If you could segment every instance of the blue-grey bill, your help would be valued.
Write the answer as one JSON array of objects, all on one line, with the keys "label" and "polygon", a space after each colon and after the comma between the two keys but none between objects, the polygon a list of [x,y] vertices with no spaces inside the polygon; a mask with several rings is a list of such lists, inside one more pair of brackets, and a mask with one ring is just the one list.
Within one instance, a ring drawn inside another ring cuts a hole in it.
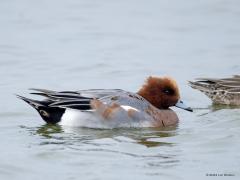
[{"label": "blue-grey bill", "polygon": [[184,101],[179,100],[175,105],[177,107],[188,111],[193,112],[193,109],[190,107],[186,106],[183,102]]}]

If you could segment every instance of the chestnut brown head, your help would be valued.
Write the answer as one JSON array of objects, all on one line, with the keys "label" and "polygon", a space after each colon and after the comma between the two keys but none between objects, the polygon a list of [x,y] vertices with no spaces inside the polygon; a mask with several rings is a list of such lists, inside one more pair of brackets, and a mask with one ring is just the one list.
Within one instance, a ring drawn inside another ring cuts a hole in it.
[{"label": "chestnut brown head", "polygon": [[[169,77],[155,77],[149,76],[151,77],[148,77],[145,83],[138,92],[138,94],[145,98],[149,102],[156,107],[160,109],[167,109],[172,106],[175,106],[191,111],[191,109],[185,106],[180,99],[180,96],[179,89],[176,82],[173,78]],[[179,103],[183,104],[183,105],[179,105]]]}]

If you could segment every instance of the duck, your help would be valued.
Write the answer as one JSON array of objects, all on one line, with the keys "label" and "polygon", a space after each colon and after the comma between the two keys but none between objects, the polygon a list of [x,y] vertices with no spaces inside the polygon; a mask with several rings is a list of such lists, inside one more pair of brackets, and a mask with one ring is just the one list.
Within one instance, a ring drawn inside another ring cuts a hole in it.
[{"label": "duck", "polygon": [[188,111],[192,111],[192,107],[186,106],[180,98],[179,88],[175,80],[168,76],[161,77],[155,76],[149,76],[145,81],[141,88],[135,93],[119,89],[91,89],[75,91],[56,91],[32,88],[32,92],[30,94],[44,97],[46,99],[40,100],[36,100],[17,95],[17,97],[23,100],[37,110],[41,117],[46,123],[53,124],[57,123],[64,126],[78,127],[99,128],[137,127],[162,127],[176,125],[179,121],[177,114],[170,107],[174,106]]},{"label": "duck", "polygon": [[189,85],[194,89],[196,89],[202,92],[212,100],[213,104],[218,105],[228,105],[239,106],[240,104],[240,75],[233,75],[232,77],[228,78],[198,78],[194,81],[189,81]]}]

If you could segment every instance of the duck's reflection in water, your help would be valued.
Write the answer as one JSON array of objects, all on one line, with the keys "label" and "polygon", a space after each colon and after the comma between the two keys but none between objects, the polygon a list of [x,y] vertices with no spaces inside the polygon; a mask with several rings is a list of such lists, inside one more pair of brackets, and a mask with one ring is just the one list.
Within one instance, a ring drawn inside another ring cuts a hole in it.
[{"label": "duck's reflection in water", "polygon": [[177,145],[176,139],[179,131],[177,126],[162,128],[130,128],[108,129],[77,128],[55,125],[46,124],[36,128],[26,128],[33,134],[40,138],[39,142],[33,143],[34,147],[39,146],[47,151],[46,153],[50,153],[55,152],[67,154],[70,156],[74,154],[86,159],[91,158],[91,156],[100,158],[110,158],[111,161],[128,158],[129,162],[136,161],[140,161],[143,168],[148,167],[157,168],[162,167],[166,168],[176,166],[180,164],[179,154],[181,151]]},{"label": "duck's reflection in water", "polygon": [[[81,128],[61,126],[56,124],[54,125],[50,124],[46,124],[36,129],[35,133],[45,138],[46,141],[56,140],[63,141],[67,144],[73,144],[77,142],[80,143],[89,143],[92,141],[107,138],[109,138],[119,142],[126,141],[143,145],[147,147],[168,146],[172,146],[175,144],[166,140],[169,138],[177,135],[177,126],[168,127],[162,128],[129,128],[107,129],[101,129]],[[118,138],[123,137],[125,138]]]},{"label": "duck's reflection in water", "polygon": [[198,115],[196,116],[202,116],[206,115],[222,110],[229,110],[240,109],[240,106],[228,105],[213,104],[205,108],[193,108],[194,112]]}]

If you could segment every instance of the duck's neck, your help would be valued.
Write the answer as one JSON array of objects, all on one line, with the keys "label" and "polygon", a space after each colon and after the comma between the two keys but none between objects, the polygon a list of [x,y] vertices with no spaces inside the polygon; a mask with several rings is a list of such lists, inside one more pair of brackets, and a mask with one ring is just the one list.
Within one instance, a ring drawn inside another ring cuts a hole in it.
[{"label": "duck's neck", "polygon": [[159,100],[160,100],[157,96],[157,95],[152,94],[147,90],[144,88],[142,88],[136,93],[141,96],[149,102],[154,106],[158,108],[159,108],[159,104],[160,104]]}]

